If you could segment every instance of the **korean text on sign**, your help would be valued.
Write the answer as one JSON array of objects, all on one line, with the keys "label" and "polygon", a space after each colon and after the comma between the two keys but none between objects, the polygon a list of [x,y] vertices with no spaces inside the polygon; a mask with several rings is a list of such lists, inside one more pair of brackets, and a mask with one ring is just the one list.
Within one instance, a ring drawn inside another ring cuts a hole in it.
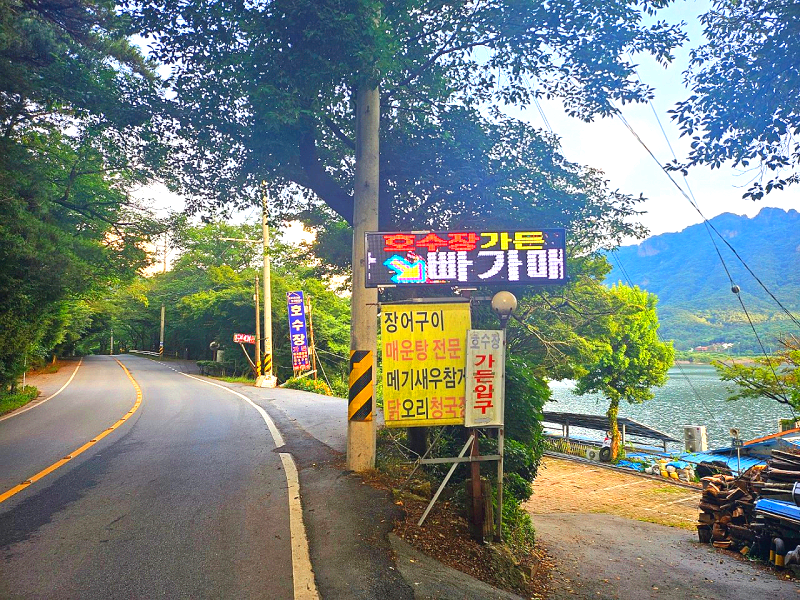
[{"label": "korean text on sign", "polygon": [[311,368],[306,323],[304,297],[302,291],[287,292],[288,319],[289,325],[290,344],[293,370],[307,370]]},{"label": "korean text on sign", "polygon": [[442,304],[383,304],[381,310],[381,322],[382,374],[385,422],[388,427],[405,427],[462,424],[464,420],[466,370],[466,335],[470,325],[470,310],[468,302]]},{"label": "korean text on sign", "polygon": [[466,390],[465,427],[503,426],[503,421],[504,349],[502,332],[498,330],[470,330],[467,335]]},{"label": "korean text on sign", "polygon": [[243,343],[254,344],[256,343],[255,336],[251,334],[234,333],[233,338],[234,343],[238,343],[243,344]]},{"label": "korean text on sign", "polygon": [[530,284],[563,283],[566,279],[565,229],[532,229],[523,231],[478,231],[394,232],[371,232],[366,234],[366,287],[436,284],[479,284],[502,283]]}]

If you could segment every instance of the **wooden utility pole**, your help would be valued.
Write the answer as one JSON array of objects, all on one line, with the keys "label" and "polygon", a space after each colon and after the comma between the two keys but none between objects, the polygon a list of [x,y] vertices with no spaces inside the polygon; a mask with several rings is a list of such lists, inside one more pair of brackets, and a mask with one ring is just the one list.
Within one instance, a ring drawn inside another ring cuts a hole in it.
[{"label": "wooden utility pole", "polygon": [[314,338],[312,311],[312,300],[310,295],[307,295],[307,317],[309,333],[309,350],[311,361],[311,366],[314,380],[317,381],[317,367],[316,365],[317,359]]},{"label": "wooden utility pole", "polygon": [[362,471],[375,467],[376,426],[373,419],[374,403],[375,355],[377,340],[377,290],[365,288],[365,232],[378,230],[379,174],[379,138],[380,108],[378,85],[365,83],[358,88],[356,99],[356,152],[354,198],[352,267],[351,330],[347,450],[347,468],[354,471]]},{"label": "wooden utility pole", "polygon": [[259,308],[259,283],[258,276],[256,273],[255,282],[255,290],[254,294],[255,310],[256,336],[255,354],[256,376],[257,378],[261,376],[261,349],[260,351],[261,343],[260,321]]},{"label": "wooden utility pole", "polygon": [[[164,352],[164,344],[165,322],[165,303],[162,301],[160,316],[160,333],[159,356],[163,358]],[[165,233],[164,256],[163,268],[162,273],[166,273],[167,265],[167,247],[168,233]]]}]

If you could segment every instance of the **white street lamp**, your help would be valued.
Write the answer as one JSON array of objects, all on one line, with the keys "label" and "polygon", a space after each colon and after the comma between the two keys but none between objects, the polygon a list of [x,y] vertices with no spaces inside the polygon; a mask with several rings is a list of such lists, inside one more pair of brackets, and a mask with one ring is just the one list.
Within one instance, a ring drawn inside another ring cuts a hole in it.
[{"label": "white street lamp", "polygon": [[[503,355],[506,356],[506,328],[509,319],[517,307],[518,303],[516,297],[508,291],[500,291],[493,296],[491,303],[492,310],[497,314],[501,322]],[[496,541],[502,541],[503,484],[504,472],[504,426],[497,429],[497,452],[499,456],[498,464],[497,511],[496,516],[495,537]],[[505,407],[505,362],[502,367],[501,406]],[[502,423],[506,422],[503,415]]]}]

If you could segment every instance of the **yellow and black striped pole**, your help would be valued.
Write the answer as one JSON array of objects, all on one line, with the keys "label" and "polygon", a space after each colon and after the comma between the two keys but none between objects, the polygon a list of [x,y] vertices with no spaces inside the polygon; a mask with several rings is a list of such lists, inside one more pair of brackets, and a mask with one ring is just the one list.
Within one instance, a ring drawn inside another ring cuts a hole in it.
[{"label": "yellow and black striped pole", "polygon": [[272,375],[272,354],[264,354],[263,359],[263,364],[262,373],[265,375]]},{"label": "yellow and black striped pole", "polygon": [[372,351],[357,350],[350,353],[349,393],[348,420],[353,421],[371,421],[373,417],[373,355]]}]

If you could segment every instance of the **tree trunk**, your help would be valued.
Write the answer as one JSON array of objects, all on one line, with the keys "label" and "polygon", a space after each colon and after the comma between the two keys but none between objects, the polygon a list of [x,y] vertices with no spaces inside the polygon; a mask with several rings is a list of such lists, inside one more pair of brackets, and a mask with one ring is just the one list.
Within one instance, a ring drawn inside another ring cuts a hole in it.
[{"label": "tree trunk", "polygon": [[619,398],[612,398],[607,412],[607,416],[609,421],[609,430],[611,433],[611,457],[613,461],[618,457],[620,444],[620,432],[617,424],[617,420],[619,404]]}]

